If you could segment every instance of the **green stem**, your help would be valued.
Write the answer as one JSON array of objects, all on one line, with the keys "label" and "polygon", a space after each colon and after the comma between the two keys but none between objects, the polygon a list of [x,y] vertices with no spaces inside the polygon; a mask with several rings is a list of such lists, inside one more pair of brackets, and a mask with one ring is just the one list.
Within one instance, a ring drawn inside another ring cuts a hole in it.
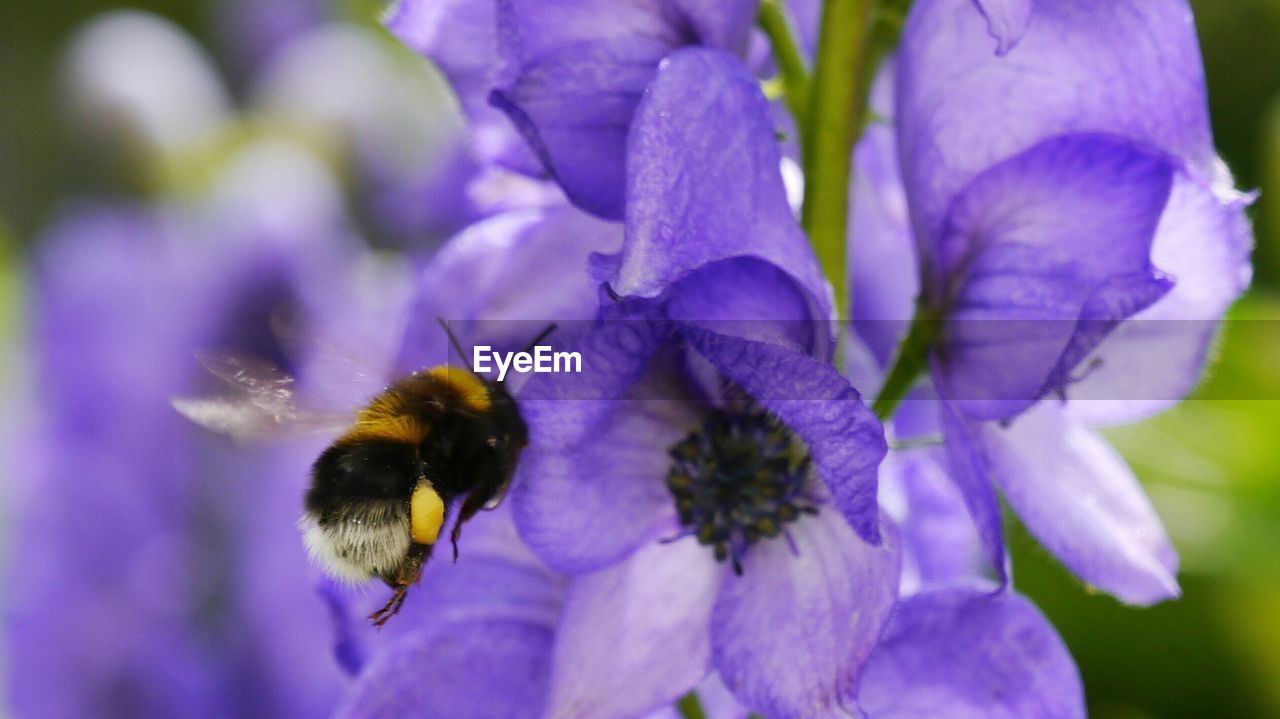
[{"label": "green stem", "polygon": [[682,697],[677,704],[677,708],[681,715],[685,719],[706,719],[706,714],[700,703],[697,693],[692,691]]},{"label": "green stem", "polygon": [[887,421],[908,393],[928,370],[928,356],[938,335],[939,321],[935,313],[918,311],[886,377],[880,392],[872,406],[873,413],[882,421]]},{"label": "green stem", "polygon": [[807,232],[821,266],[834,289],[838,318],[848,320],[847,237],[848,200],[853,147],[862,126],[868,73],[864,65],[867,58],[866,45],[871,27],[872,0],[825,0],[806,127],[802,134],[806,175],[802,223]]},{"label": "green stem", "polygon": [[762,0],[757,23],[769,39],[782,81],[785,101],[799,129],[804,127],[809,104],[810,81],[808,68],[804,55],[796,39],[786,8],[781,0]]}]

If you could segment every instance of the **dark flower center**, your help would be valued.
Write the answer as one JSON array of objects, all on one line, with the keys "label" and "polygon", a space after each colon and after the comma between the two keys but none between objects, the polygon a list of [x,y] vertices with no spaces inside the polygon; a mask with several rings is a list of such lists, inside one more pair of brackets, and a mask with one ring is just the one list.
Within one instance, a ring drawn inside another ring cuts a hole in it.
[{"label": "dark flower center", "polygon": [[666,481],[687,534],[695,535],[701,544],[713,547],[717,560],[731,559],[736,573],[741,573],[740,557],[745,548],[762,539],[784,535],[784,525],[817,510],[804,492],[810,461],[806,448],[787,428],[760,410],[740,412],[715,411],[700,428],[669,449],[673,462]]}]

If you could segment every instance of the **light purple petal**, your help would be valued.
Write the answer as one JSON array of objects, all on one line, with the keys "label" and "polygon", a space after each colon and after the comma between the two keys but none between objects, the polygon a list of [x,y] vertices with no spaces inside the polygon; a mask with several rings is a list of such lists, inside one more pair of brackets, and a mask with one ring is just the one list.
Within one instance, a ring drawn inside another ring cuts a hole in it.
[{"label": "light purple petal", "polygon": [[495,8],[495,0],[400,0],[392,8],[385,22],[389,31],[404,43],[436,64],[452,86],[470,123],[474,145],[479,157],[527,174],[541,173],[539,163],[523,142],[509,120],[488,104],[488,96],[494,84],[498,66]]},{"label": "light purple petal", "polygon": [[997,54],[1005,55],[1020,41],[1030,22],[1034,8],[1034,0],[972,0],[987,21],[989,34],[997,41]]},{"label": "light purple petal", "polygon": [[722,374],[733,381],[792,430],[806,443],[818,474],[832,495],[835,506],[864,541],[878,543],[879,511],[876,496],[877,470],[887,451],[883,428],[845,378],[832,368],[805,355],[783,347],[726,336],[686,326],[683,331],[692,346]]},{"label": "light purple petal", "polygon": [[816,318],[830,316],[829,289],[787,202],[780,170],[780,155],[768,106],[757,80],[738,59],[721,52],[687,48],[668,57],[639,109],[628,148],[627,234],[614,289],[624,295],[655,296],[687,272],[714,261],[737,256],[755,256],[769,261],[791,274],[813,298]]},{"label": "light purple petal", "polygon": [[941,447],[927,447],[910,450],[890,452],[882,466],[880,476],[881,503],[899,528],[903,550],[903,576],[901,588],[904,593],[914,593],[922,589],[967,584],[979,575],[983,555],[981,543],[959,489],[948,474],[945,453]]},{"label": "light purple petal", "polygon": [[401,719],[410,716],[426,719],[489,719],[496,717],[539,719],[547,693],[553,628],[519,621],[485,620],[425,627],[397,639],[374,659],[350,690],[337,713],[337,717]]},{"label": "light purple petal", "polygon": [[1089,0],[1036,3],[1034,18],[1014,53],[1002,58],[993,55],[985,21],[973,8],[973,0],[918,0],[913,7],[899,51],[896,118],[905,180],[911,198],[913,223],[919,237],[934,236],[954,196],[980,172],[1055,135],[1086,132],[1106,132],[1178,157],[1199,177],[1212,177],[1215,158],[1207,113],[1204,77],[1191,11],[1185,0]]},{"label": "light purple petal", "polygon": [[944,447],[952,479],[956,483],[976,527],[987,562],[1002,585],[1008,581],[1009,571],[1003,536],[1000,508],[989,474],[989,461],[984,455],[978,425],[962,417],[950,402],[944,399],[938,401],[944,438]]},{"label": "light purple petal", "polygon": [[[546,563],[570,574],[593,571],[624,558],[642,544],[677,534],[674,501],[664,485],[671,461],[667,451],[697,425],[698,419],[688,401],[649,398],[616,401],[618,406],[606,424],[594,428],[591,439],[574,450],[545,450],[536,445],[525,451],[511,499],[521,536]],[[582,401],[564,400],[563,405],[578,405]]]},{"label": "light purple petal", "polygon": [[1076,365],[1117,323],[1151,304],[1168,290],[1170,282],[1159,275],[1149,260],[1152,239],[1170,191],[1173,168],[1167,158],[1104,135],[1073,135],[1051,139],[980,174],[956,199],[935,245],[939,283],[934,292],[947,292],[948,321],[939,351],[944,384],[964,414],[980,419],[1000,419],[1017,414],[1046,393],[1066,386]]},{"label": "light purple petal", "polygon": [[1069,651],[1048,620],[1026,598],[1007,592],[996,593],[958,589],[918,595],[902,601],[864,672],[857,700],[870,719],[1020,719],[1083,719],[1086,715],[1080,678]]},{"label": "light purple petal", "polygon": [[598,290],[588,273],[588,260],[594,252],[615,250],[621,242],[621,226],[603,222],[566,205],[553,208],[510,212],[476,223],[446,243],[421,272],[397,366],[405,373],[450,361],[464,361],[452,352],[437,319],[445,319],[464,345],[485,344],[515,351],[521,349],[552,321],[568,325],[595,317],[598,306]]},{"label": "light purple petal", "polygon": [[[410,592],[403,610],[379,633],[378,649],[348,692],[337,714],[341,717],[438,717],[442,718],[541,717],[549,683],[554,632],[563,599],[563,580],[537,563],[519,543],[504,510],[478,516],[463,534],[459,562],[435,561],[427,566],[422,582]],[[381,594],[369,598],[380,605]]]},{"label": "light purple petal", "polygon": [[839,715],[852,709],[860,669],[875,645],[896,601],[900,561],[897,534],[891,522],[883,518],[881,546],[873,547],[860,540],[837,512],[824,511],[788,526],[795,543],[795,551],[781,538],[753,545],[744,557],[742,577],[728,576],[712,615],[713,662],[727,686],[744,704],[772,719]]},{"label": "light purple petal", "polygon": [[1176,576],[1178,557],[1157,515],[1127,464],[1103,438],[1066,416],[1060,406],[1047,402],[1014,421],[1008,429],[986,426],[984,437],[992,467],[992,476],[1031,533],[1084,581],[1131,604],[1145,605],[1180,596]]},{"label": "light purple petal", "polygon": [[[1083,364],[1092,368],[1086,379],[1070,387],[1069,413],[1091,422],[1115,423],[1139,419],[1166,408],[1187,395],[1201,378],[1218,321],[1234,300],[1248,287],[1252,273],[1249,259],[1254,237],[1243,207],[1249,199],[1228,190],[1216,189],[1180,174],[1176,179],[1169,206],[1161,220],[1152,248],[1152,261],[1175,281],[1175,287],[1166,296],[1119,327]],[[1224,178],[1223,186],[1230,188],[1230,178]]]},{"label": "light purple petal", "polygon": [[604,217],[621,220],[624,212],[626,146],[633,115],[662,58],[681,46],[697,44],[741,50],[754,15],[755,0],[735,0],[727,4],[704,0],[498,0],[498,23],[503,69],[491,102],[510,117],[538,156],[575,204]]},{"label": "light purple petal", "polygon": [[717,563],[709,550],[690,537],[670,544],[649,543],[625,560],[575,580],[567,596],[553,651],[553,680],[547,716],[629,719],[673,701],[693,689],[706,675],[710,659],[709,620],[725,567]]}]

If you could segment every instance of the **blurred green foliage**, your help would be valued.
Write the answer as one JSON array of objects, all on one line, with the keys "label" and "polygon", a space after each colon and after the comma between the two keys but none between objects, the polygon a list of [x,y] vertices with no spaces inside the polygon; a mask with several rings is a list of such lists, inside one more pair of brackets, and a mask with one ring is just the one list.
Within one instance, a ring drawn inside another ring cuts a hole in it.
[{"label": "blurred green foliage", "polygon": [[[1264,191],[1253,210],[1258,236],[1256,288],[1234,311],[1219,348],[1220,359],[1196,398],[1150,421],[1109,432],[1146,485],[1183,556],[1183,599],[1151,609],[1129,609],[1080,585],[1017,526],[1011,532],[1018,586],[1034,598],[1059,628],[1079,662],[1095,719],[1163,719],[1217,717],[1280,717],[1280,441],[1280,401],[1249,398],[1280,398],[1280,247],[1280,0],[1192,0],[1202,41],[1216,141],[1242,188]],[[13,224],[0,227],[0,371],[14,378],[14,335],[21,318],[17,248],[29,244],[64,197],[88,194],[131,195],[146,190],[88,159],[63,125],[59,93],[60,58],[71,32],[89,17],[123,5],[105,0],[0,1],[0,214]],[[231,67],[215,29],[215,0],[135,0],[127,6],[164,15],[200,39],[236,93],[243,92],[244,68]],[[374,27],[386,4],[383,0],[329,0],[340,16]]]}]

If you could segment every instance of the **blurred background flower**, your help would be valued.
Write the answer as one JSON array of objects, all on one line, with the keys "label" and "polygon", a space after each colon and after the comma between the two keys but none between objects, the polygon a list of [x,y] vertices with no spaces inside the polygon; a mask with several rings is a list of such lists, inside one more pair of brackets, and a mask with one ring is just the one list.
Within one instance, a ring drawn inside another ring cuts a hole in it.
[{"label": "blurred background flower", "polygon": [[[444,239],[474,221],[518,206],[556,206],[564,200],[538,182],[483,167],[440,73],[382,29],[382,0],[140,0],[128,14],[101,0],[0,4],[0,390],[3,394],[0,476],[0,716],[134,715],[328,715],[348,681],[331,648],[326,605],[293,527],[315,442],[241,450],[188,428],[166,405],[170,395],[201,389],[190,354],[197,347],[228,344],[285,362],[297,361],[269,328],[269,314],[282,302],[298,310],[305,324],[335,331],[394,308],[403,264],[421,265]],[[1014,583],[1054,622],[1078,663],[1094,718],[1280,716],[1280,388],[1280,42],[1280,0],[1193,0],[1205,61],[1216,144],[1244,189],[1258,188],[1256,281],[1225,327],[1211,374],[1190,401],[1148,421],[1106,431],[1143,482],[1182,557],[1182,599],[1139,612],[1089,592],[1017,526],[1006,527],[1017,573]]]}]

